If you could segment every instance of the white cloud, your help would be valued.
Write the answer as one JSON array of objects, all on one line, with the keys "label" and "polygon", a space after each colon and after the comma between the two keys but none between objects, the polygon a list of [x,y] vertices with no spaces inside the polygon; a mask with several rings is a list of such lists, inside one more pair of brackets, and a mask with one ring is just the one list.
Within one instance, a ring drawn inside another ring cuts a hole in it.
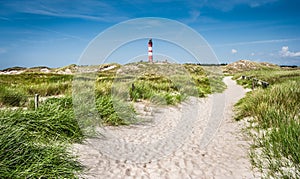
[{"label": "white cloud", "polygon": [[[18,12],[33,14],[52,16],[56,17],[71,18],[75,18],[92,20],[110,22],[117,22],[128,19],[128,18],[120,12],[112,5],[108,3],[95,0],[87,0],[83,1],[79,0],[73,0],[71,4],[67,1],[56,0],[48,1],[41,0],[29,1],[16,0],[14,1],[8,1],[2,4],[6,9]],[[117,16],[111,16],[111,14],[121,14]]]},{"label": "white cloud", "polygon": [[256,54],[252,52],[251,55],[252,56],[254,56]]},{"label": "white cloud", "polygon": [[289,51],[289,47],[287,46],[283,46],[281,50],[280,52],[279,50],[280,55],[283,57],[300,57],[300,52],[293,52]]},{"label": "white cloud", "polygon": [[191,0],[190,3],[192,7],[212,7],[219,10],[225,11],[230,11],[235,8],[235,7],[240,5],[244,5],[248,6],[252,8],[256,8],[261,6],[273,3],[279,0],[225,0],[227,1],[221,0],[213,0],[207,1],[209,0],[200,1],[199,3],[199,0]]},{"label": "white cloud", "polygon": [[236,49],[232,49],[231,52],[232,54],[236,54],[238,51]]}]

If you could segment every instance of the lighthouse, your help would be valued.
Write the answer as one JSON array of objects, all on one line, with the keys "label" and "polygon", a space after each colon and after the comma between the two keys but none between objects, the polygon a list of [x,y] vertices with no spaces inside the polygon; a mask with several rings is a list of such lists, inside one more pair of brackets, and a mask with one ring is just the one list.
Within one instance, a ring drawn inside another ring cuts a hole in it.
[{"label": "lighthouse", "polygon": [[152,44],[152,39],[149,39],[148,46],[148,61],[152,63],[153,61],[153,57]]}]

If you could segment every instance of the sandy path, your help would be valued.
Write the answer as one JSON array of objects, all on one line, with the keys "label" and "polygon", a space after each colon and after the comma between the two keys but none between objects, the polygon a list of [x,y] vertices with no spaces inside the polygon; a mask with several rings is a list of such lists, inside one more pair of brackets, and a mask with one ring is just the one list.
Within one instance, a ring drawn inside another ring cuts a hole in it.
[{"label": "sandy path", "polygon": [[228,77],[224,77],[224,81],[228,87],[223,94],[215,94],[203,99],[198,99],[192,98],[187,102],[179,106],[174,107],[162,108],[149,107],[140,105],[136,106],[147,110],[142,114],[152,121],[138,125],[115,127],[107,127],[101,131],[106,133],[106,138],[98,138],[86,140],[85,144],[75,144],[73,148],[81,163],[86,166],[85,172],[79,176],[85,178],[166,178],[174,179],[175,178],[260,178],[259,174],[252,171],[251,166],[247,154],[249,144],[240,131],[243,124],[232,120],[232,106],[245,94],[245,90]]}]

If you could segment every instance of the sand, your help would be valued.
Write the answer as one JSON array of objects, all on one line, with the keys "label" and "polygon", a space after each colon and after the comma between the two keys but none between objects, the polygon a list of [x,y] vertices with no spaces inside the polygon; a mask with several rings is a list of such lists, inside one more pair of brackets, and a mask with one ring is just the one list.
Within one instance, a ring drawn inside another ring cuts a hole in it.
[{"label": "sand", "polygon": [[252,170],[248,155],[249,143],[241,131],[244,125],[243,122],[237,122],[233,120],[233,105],[246,94],[246,90],[239,86],[229,77],[225,77],[224,80],[228,87],[222,94],[214,94],[202,99],[195,98],[191,98],[186,102],[178,106],[166,107],[158,107],[145,103],[139,103],[135,105],[136,109],[145,120],[145,122],[134,125],[117,127],[104,127],[100,129],[105,137],[93,138],[89,138],[82,144],[74,144],[72,150],[78,157],[80,162],[85,166],[85,171],[78,176],[82,178],[168,178],[172,179],[181,178],[260,178],[260,174]]}]

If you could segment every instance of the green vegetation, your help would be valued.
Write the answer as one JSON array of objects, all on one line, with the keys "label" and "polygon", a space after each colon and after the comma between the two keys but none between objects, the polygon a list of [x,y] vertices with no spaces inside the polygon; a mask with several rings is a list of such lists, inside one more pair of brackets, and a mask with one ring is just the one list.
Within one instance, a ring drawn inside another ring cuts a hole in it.
[{"label": "green vegetation", "polygon": [[[204,97],[208,94],[215,92],[221,92],[225,89],[225,85],[222,81],[222,74],[216,72],[221,69],[211,69],[219,67],[205,67],[206,69],[198,65],[192,64],[179,65],[177,64],[160,64],[138,63],[133,63],[122,66],[117,64],[106,64],[94,68],[103,69],[98,72],[96,76],[91,78],[85,75],[82,77],[79,91],[89,81],[95,85],[95,94],[97,107],[94,112],[97,111],[100,115],[103,123],[111,125],[128,124],[125,119],[120,118],[120,115],[116,114],[114,110],[114,101],[119,101],[118,104],[128,105],[127,98],[134,102],[144,100],[148,100],[153,103],[165,105],[181,103],[188,96],[195,96]],[[42,97],[60,95],[71,95],[74,75],[71,75],[50,73],[26,72],[25,73],[13,75],[0,75],[0,106],[33,107],[33,94],[38,94]],[[76,69],[75,64],[64,68],[56,69],[59,71],[67,69]],[[119,90],[123,90],[121,94],[111,93],[119,85]],[[129,109],[134,113],[133,107],[129,105]],[[104,70],[112,66],[116,67],[109,70]],[[122,100],[118,99],[113,100],[112,98],[120,98],[120,94]],[[126,83],[120,81],[125,79]],[[105,108],[100,106],[105,104]],[[126,116],[124,113],[121,116]],[[134,90],[132,87],[134,84]]]},{"label": "green vegetation", "polygon": [[[136,122],[136,112],[133,107],[133,102],[148,101],[160,105],[174,105],[184,100],[189,95],[202,97],[213,92],[220,92],[225,89],[225,85],[222,81],[222,76],[213,71],[207,72],[200,66],[196,65],[160,64],[138,63],[133,63],[122,66],[117,64],[103,65],[99,68],[103,70],[94,75],[87,73],[80,74],[75,77],[75,86],[73,85],[73,94],[76,94],[76,109],[79,109],[78,116],[86,120],[81,121],[81,126],[85,126],[98,125],[101,120],[104,124],[113,125],[128,124]],[[93,101],[96,101],[96,109],[94,109]],[[95,88],[95,96],[91,95],[93,91]],[[80,106],[83,102],[86,107]],[[91,114],[87,117],[85,114]],[[116,68],[111,68],[113,66]],[[111,70],[106,70],[108,68]]]},{"label": "green vegetation", "polygon": [[25,104],[26,100],[25,96],[23,94],[20,90],[16,89],[12,89],[5,86],[0,86],[0,106],[4,105],[7,106],[21,106]]},{"label": "green vegetation", "polygon": [[[203,68],[205,72],[205,76],[207,76],[207,80],[205,80],[205,83],[196,83],[196,85],[203,88],[204,84],[205,84],[207,90],[204,94],[204,97],[207,92],[208,94],[215,93],[219,93],[223,92],[226,88],[226,86],[222,80],[223,80],[223,76],[222,67],[218,66],[204,66],[201,68]],[[191,72],[193,75],[193,79],[197,79],[198,82],[199,75],[200,74]],[[202,80],[206,78],[204,77],[202,77]],[[199,68],[198,66],[197,68]],[[200,80],[201,82],[201,79]]]},{"label": "green vegetation", "polygon": [[[113,99],[109,96],[99,96],[96,101],[96,107],[101,119],[102,123],[110,125],[124,125],[134,123],[136,120],[136,114],[134,109],[133,106],[120,101],[113,101]],[[116,111],[117,109],[118,113]],[[123,108],[124,110],[121,109]]]},{"label": "green vegetation", "polygon": [[176,83],[165,76],[162,75],[152,74],[147,73],[133,80],[133,84],[134,86],[130,88],[130,97],[133,101],[137,101],[141,99],[146,100],[150,99],[152,103],[161,104],[175,104],[181,102],[184,97],[184,92],[180,93],[180,90],[181,86],[177,85],[176,84]]},{"label": "green vegetation", "polygon": [[36,94],[36,93],[41,95],[42,96],[50,96],[62,94],[71,94],[70,88],[71,88],[73,75],[69,75],[56,74],[36,73],[21,73],[23,74],[11,75],[0,75],[0,84],[7,87],[12,90],[17,90],[23,93],[24,96],[27,96]]},{"label": "green vegetation", "polygon": [[[161,103],[162,102],[166,104],[176,104],[184,100],[188,96],[196,96],[203,97],[214,92],[222,92],[226,88],[224,83],[222,81],[222,74],[215,73],[216,69],[209,71],[198,65],[192,64],[186,64],[182,65],[174,64],[156,64],[140,63],[136,66],[140,67],[137,69],[130,69],[132,67],[131,63],[123,68],[126,68],[125,72],[129,71],[129,73],[122,74],[122,71],[116,78],[118,84],[118,80],[122,81],[122,85],[124,85],[131,89],[130,92],[130,97],[135,101],[142,99],[143,100],[150,100]],[[130,84],[123,83],[126,78],[128,83]],[[157,99],[163,99],[158,101]],[[130,86],[133,84],[135,86]]]},{"label": "green vegetation", "polygon": [[72,107],[72,99],[69,97],[58,99],[48,99],[37,111],[29,110],[1,110],[0,115],[0,178],[74,178],[77,171],[81,171],[82,167],[67,150],[67,147],[73,142],[78,142],[82,140],[83,136],[75,118]]},{"label": "green vegetation", "polygon": [[252,84],[252,80],[244,80],[240,79],[239,78],[243,75],[246,76],[259,79],[267,82],[271,85],[274,84],[278,84],[284,82],[288,80],[295,80],[299,79],[300,74],[300,70],[272,70],[268,69],[270,70],[259,70],[236,73],[233,78],[234,79],[239,79],[237,82],[238,82],[238,84],[245,86],[243,87],[251,88]]},{"label": "green vegetation", "polygon": [[280,67],[276,65],[264,62],[260,62],[260,63],[247,60],[239,60],[239,61],[229,64],[225,66],[224,65],[223,71],[224,73],[233,75],[237,73],[249,71],[255,71],[276,70],[280,70]]},{"label": "green vegetation", "polygon": [[[300,102],[300,70],[289,71],[283,70],[273,70],[261,71],[252,71],[243,73],[243,75],[255,77],[269,82],[271,85],[265,89],[259,88],[247,94],[245,98],[241,99],[236,105],[237,113],[236,119],[239,120],[245,117],[251,117],[250,120],[251,124],[249,128],[249,133],[253,139],[253,143],[251,148],[250,155],[253,165],[265,173],[267,178],[273,177],[274,178],[300,178],[300,120],[299,116]],[[245,80],[238,80],[239,84],[244,84],[248,87],[251,85]],[[238,79],[242,73],[235,75],[235,79]]]},{"label": "green vegetation", "polygon": [[[125,125],[136,122],[136,112],[131,103],[146,100],[162,105],[177,104],[190,95],[202,97],[213,92],[220,92],[225,89],[225,85],[222,81],[222,75],[215,73],[215,70],[206,71],[199,65],[182,65],[138,63],[121,66],[117,64],[104,65],[95,68],[102,69],[95,76],[86,74],[75,76],[76,82],[74,84],[74,75],[67,75],[50,73],[30,72],[13,75],[0,75],[0,107],[7,107],[0,110],[0,178],[73,178],[83,169],[74,156],[67,149],[72,143],[82,141],[85,136],[90,134],[85,131],[85,126],[110,125]],[[33,107],[33,97],[36,93],[43,97],[48,97],[36,111]],[[91,98],[96,105],[91,105],[84,102]],[[80,107],[79,114],[75,114],[74,107]],[[75,91],[82,95],[70,97]],[[109,70],[104,70],[112,65],[116,67]],[[98,118],[94,119],[92,114],[97,114]],[[52,98],[56,95],[63,95],[58,98]],[[22,107],[15,109],[11,109],[12,106]],[[79,115],[83,120],[76,120]],[[62,68],[57,71],[66,70]]]},{"label": "green vegetation", "polygon": [[[187,93],[187,90],[195,90],[193,89],[183,89],[188,80],[189,82],[188,86],[194,86],[197,88],[198,94],[192,94],[202,97],[214,92],[222,92],[225,88],[221,74],[214,73],[214,70],[206,71],[199,65],[189,64],[182,65],[164,64],[157,64],[140,63],[136,64],[131,64],[123,66],[116,64],[103,65],[97,68],[102,69],[115,65],[115,68],[107,71],[100,71],[97,75],[95,91],[97,96],[106,95],[111,95],[112,85],[122,78],[126,78],[134,80],[135,90],[130,92],[133,101],[144,99],[145,100],[151,100],[155,96],[159,96],[166,100],[168,104],[175,104],[185,99],[183,93]],[[26,72],[25,73],[13,75],[0,75],[1,92],[0,101],[0,105],[21,106],[25,106],[29,104],[28,97],[32,98],[34,94],[38,94],[41,96],[66,95],[70,95],[72,85],[73,75],[67,75],[50,73]],[[128,68],[124,71],[129,72],[129,76],[119,75],[115,73],[120,69]],[[16,101],[10,101],[10,96],[18,98]],[[139,68],[136,70],[129,69],[134,65]],[[72,65],[66,69],[72,68],[74,70],[74,65]],[[66,68],[56,69],[59,70],[63,70]],[[135,76],[137,72],[139,76]]]}]

